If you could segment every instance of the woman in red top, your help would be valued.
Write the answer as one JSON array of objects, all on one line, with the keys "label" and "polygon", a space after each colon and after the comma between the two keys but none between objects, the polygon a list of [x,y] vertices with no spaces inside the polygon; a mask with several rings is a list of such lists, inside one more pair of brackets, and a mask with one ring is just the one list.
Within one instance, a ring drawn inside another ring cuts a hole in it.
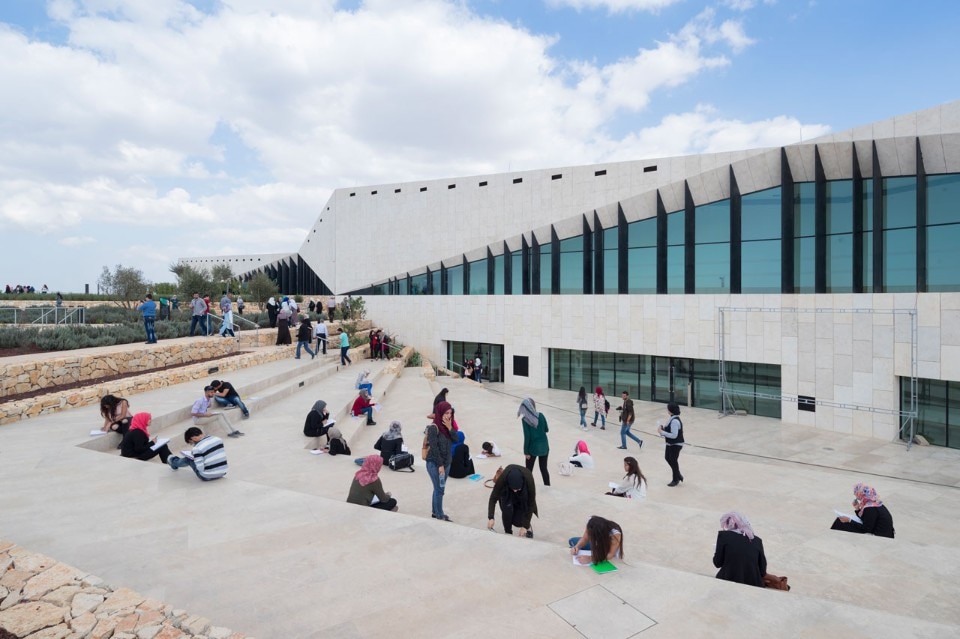
[{"label": "woman in red top", "polygon": [[355,400],[352,409],[353,416],[367,415],[366,426],[376,425],[372,418],[373,407],[375,404],[371,401],[370,396],[365,389],[361,389],[358,396]]}]

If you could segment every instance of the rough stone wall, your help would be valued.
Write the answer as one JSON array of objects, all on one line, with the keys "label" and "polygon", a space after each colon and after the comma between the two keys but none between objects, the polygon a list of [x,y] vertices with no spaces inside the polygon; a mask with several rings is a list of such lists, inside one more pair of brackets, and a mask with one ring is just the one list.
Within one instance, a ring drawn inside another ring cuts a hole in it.
[{"label": "rough stone wall", "polygon": [[213,625],[210,620],[145,597],[127,588],[114,588],[105,584],[100,578],[8,542],[0,541],[0,627],[22,639],[244,639],[246,635]]}]

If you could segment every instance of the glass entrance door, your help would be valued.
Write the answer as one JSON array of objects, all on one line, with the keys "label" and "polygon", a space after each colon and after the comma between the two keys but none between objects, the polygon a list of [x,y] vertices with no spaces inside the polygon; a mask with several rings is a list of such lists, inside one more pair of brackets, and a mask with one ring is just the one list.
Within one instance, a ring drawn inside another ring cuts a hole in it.
[{"label": "glass entrance door", "polygon": [[652,357],[651,385],[652,387],[651,400],[664,403],[675,402],[681,405],[688,403],[689,360],[682,358]]}]

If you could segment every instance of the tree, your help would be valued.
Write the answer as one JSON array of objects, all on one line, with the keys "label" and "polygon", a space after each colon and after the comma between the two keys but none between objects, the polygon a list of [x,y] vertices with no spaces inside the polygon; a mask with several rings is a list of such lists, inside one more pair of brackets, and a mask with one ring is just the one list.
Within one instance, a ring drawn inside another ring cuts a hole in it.
[{"label": "tree", "polygon": [[126,307],[130,307],[139,302],[148,291],[150,283],[139,269],[124,267],[118,263],[112,273],[108,267],[104,265],[98,283],[101,293],[114,297],[115,303]]},{"label": "tree", "polygon": [[279,289],[275,282],[268,277],[263,271],[259,271],[247,282],[250,293],[251,300],[256,303],[263,304],[267,301],[269,297],[278,295]]},{"label": "tree", "polygon": [[177,289],[179,298],[184,301],[190,300],[194,291],[202,295],[207,294],[216,294],[216,286],[211,280],[209,273],[204,269],[198,269],[186,264],[177,264],[170,267],[171,272],[177,275],[178,281]]},{"label": "tree", "polygon": [[236,292],[237,286],[234,280],[232,269],[227,263],[218,263],[212,267],[211,272],[212,281],[219,286],[218,292],[226,290]]}]

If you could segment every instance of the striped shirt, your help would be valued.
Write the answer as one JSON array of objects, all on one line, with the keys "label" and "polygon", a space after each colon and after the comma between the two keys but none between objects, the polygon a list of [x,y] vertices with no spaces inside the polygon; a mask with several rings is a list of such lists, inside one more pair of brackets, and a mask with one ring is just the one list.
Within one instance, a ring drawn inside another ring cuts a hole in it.
[{"label": "striped shirt", "polygon": [[222,477],[227,473],[228,465],[223,441],[217,437],[208,435],[195,444],[191,452],[196,466],[197,472],[206,479],[214,479]]}]

